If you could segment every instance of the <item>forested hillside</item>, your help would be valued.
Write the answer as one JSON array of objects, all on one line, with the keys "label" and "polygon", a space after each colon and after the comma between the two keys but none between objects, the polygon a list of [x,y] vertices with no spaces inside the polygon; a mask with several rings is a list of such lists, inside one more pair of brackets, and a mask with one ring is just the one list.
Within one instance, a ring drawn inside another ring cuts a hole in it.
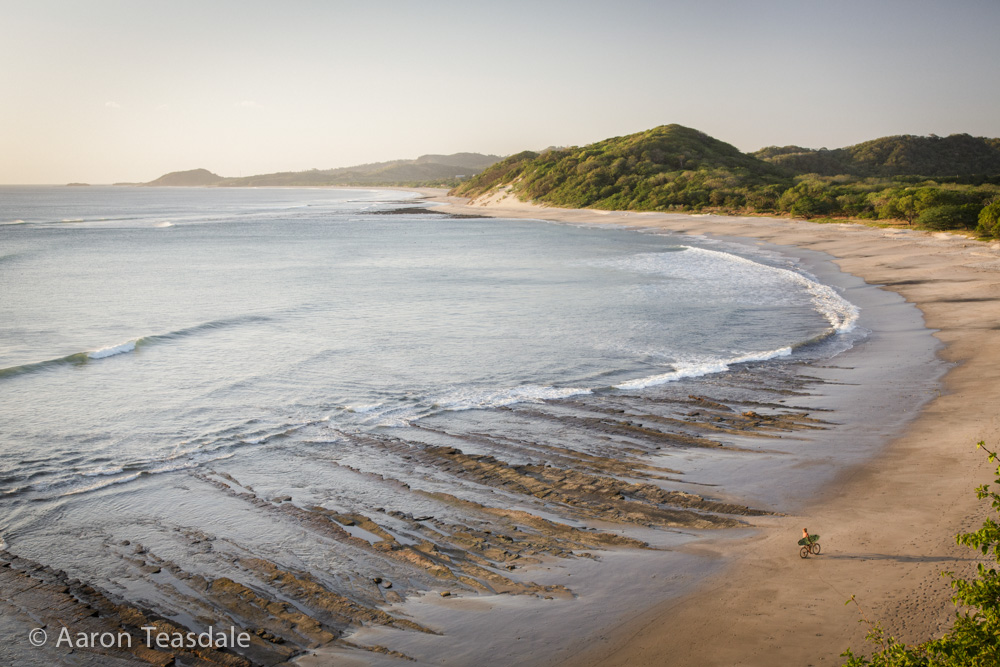
[{"label": "forested hillside", "polygon": [[795,146],[766,148],[750,155],[696,130],[677,125],[666,125],[628,136],[609,139],[582,147],[520,153],[497,163],[453,190],[453,194],[474,197],[508,186],[518,197],[557,206],[625,210],[698,211],[786,214],[804,218],[833,217],[889,221],[931,229],[974,229],[985,236],[1000,236],[1000,140],[957,135],[945,138],[904,136],[887,137],[840,149],[808,149]]},{"label": "forested hillside", "polygon": [[1000,139],[977,138],[966,134],[958,134],[947,137],[924,137],[908,135],[885,137],[834,150],[815,150],[793,146],[764,148],[756,152],[754,156],[787,169],[796,174],[814,173],[828,177],[843,174],[867,177],[916,176],[965,181],[996,181],[1000,171]]},{"label": "forested hillside", "polygon": [[737,206],[743,204],[737,192],[771,184],[777,185],[785,183],[786,174],[779,168],[741,152],[734,147],[698,131],[678,125],[667,125],[634,135],[606,140],[583,147],[548,151],[542,154],[522,153],[495,165],[479,177],[458,187],[456,194],[477,193],[500,182],[516,180],[518,194],[559,206],[613,209],[660,209],[672,207],[698,207],[706,205]]}]

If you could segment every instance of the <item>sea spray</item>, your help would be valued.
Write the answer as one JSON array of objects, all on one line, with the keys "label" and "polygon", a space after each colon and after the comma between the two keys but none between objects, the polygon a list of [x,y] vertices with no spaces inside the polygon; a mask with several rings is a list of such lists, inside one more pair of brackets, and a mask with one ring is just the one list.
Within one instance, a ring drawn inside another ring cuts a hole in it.
[{"label": "sea spray", "polygon": [[136,339],[87,353],[87,356],[91,359],[101,359],[120,354],[128,353],[135,350],[138,339]]}]

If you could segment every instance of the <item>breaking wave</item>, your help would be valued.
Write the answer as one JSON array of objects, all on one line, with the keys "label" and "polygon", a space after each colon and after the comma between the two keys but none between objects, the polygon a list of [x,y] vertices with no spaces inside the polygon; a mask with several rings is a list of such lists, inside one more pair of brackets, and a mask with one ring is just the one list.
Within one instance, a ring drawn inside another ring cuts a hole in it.
[{"label": "breaking wave", "polygon": [[388,404],[383,403],[348,406],[345,411],[362,416],[365,423],[389,427],[402,427],[422,418],[436,413],[496,408],[527,402],[540,402],[593,393],[593,389],[582,387],[558,387],[529,384],[510,388],[490,388],[458,390],[435,397],[424,399],[410,405]]},{"label": "breaking wave", "polygon": [[715,359],[698,362],[675,364],[673,371],[653,375],[624,382],[613,386],[613,388],[635,390],[677,381],[685,378],[700,377],[706,375],[728,371],[732,365],[757,361],[763,361],[792,355],[793,347],[785,347],[779,349],[763,352],[750,353],[726,359]]},{"label": "breaking wave", "polygon": [[752,300],[764,281],[771,280],[774,290],[784,293],[789,285],[805,290],[812,306],[830,325],[830,333],[837,334],[851,332],[855,327],[861,311],[856,306],[845,299],[832,287],[823,284],[802,273],[789,269],[770,265],[734,254],[690,246],[681,246],[675,251],[641,254],[620,263],[624,269],[682,279],[694,275],[712,275],[723,290],[729,290],[734,285],[743,285],[749,287],[740,297]]},{"label": "breaking wave", "polygon": [[450,411],[457,411],[501,407],[523,402],[537,402],[592,393],[592,389],[571,387],[559,388],[550,386],[530,385],[524,385],[508,389],[469,391],[459,392],[441,397],[434,401],[434,408]]},{"label": "breaking wave", "polygon": [[270,317],[255,315],[249,315],[212,321],[167,333],[141,337],[94,350],[80,352],[52,359],[0,369],[0,380],[26,374],[69,365],[80,365],[118,355],[130,353],[140,348],[185,338],[205,332],[223,328],[257,322],[268,321]]},{"label": "breaking wave", "polygon": [[804,288],[809,294],[814,307],[830,324],[833,331],[837,333],[847,333],[854,329],[860,314],[858,307],[846,300],[833,288],[818,282],[803,274],[792,270],[768,265],[736,255],[699,248],[689,248],[687,252],[710,254],[738,264],[745,264],[762,271],[785,279]]},{"label": "breaking wave", "polygon": [[134,351],[138,342],[143,339],[136,339],[90,352],[86,353],[89,359],[100,359],[116,355]]}]

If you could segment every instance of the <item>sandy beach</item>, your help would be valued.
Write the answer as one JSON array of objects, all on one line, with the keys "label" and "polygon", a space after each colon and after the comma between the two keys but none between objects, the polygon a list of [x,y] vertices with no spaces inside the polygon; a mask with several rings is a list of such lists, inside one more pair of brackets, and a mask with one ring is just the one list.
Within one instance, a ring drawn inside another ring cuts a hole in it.
[{"label": "sandy beach", "polygon": [[[983,454],[974,447],[982,439],[995,448],[999,436],[995,408],[1000,390],[1000,323],[1000,243],[986,244],[948,234],[765,218],[569,210],[531,205],[503,193],[476,201],[447,197],[441,190],[424,193],[451,213],[623,226],[676,233],[746,238],[825,253],[844,271],[899,294],[922,310],[927,325],[944,345],[941,356],[953,366],[944,379],[944,389],[876,458],[848,470],[817,494],[799,514],[754,520],[762,530],[738,543],[698,542],[696,549],[721,555],[739,552],[721,572],[688,596],[644,609],[639,603],[633,616],[619,619],[609,631],[586,642],[565,665],[837,665],[845,648],[863,649],[867,627],[860,623],[859,608],[844,603],[854,594],[867,618],[881,621],[890,635],[913,642],[942,633],[955,615],[944,570],[963,574],[975,568],[973,552],[955,545],[955,533],[977,527],[986,513],[972,489],[992,479]],[[823,555],[800,560],[795,544],[804,526],[822,535]]]}]

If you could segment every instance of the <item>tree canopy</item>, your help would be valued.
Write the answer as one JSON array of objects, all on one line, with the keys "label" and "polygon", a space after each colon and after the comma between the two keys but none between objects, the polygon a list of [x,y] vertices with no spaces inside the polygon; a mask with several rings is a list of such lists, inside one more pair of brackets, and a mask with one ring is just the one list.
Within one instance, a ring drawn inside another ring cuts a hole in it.
[{"label": "tree canopy", "polygon": [[841,149],[807,149],[799,146],[769,147],[750,155],[696,130],[678,125],[664,125],[647,131],[577,147],[519,153],[497,163],[457,187],[452,194],[475,197],[503,187],[523,198],[555,206],[620,210],[701,211],[786,214],[802,218],[839,217],[897,221],[930,229],[969,229],[990,236],[1000,236],[1000,225],[979,223],[980,212],[992,201],[1000,198],[1000,140],[957,135],[946,138],[903,136],[886,137]]}]

